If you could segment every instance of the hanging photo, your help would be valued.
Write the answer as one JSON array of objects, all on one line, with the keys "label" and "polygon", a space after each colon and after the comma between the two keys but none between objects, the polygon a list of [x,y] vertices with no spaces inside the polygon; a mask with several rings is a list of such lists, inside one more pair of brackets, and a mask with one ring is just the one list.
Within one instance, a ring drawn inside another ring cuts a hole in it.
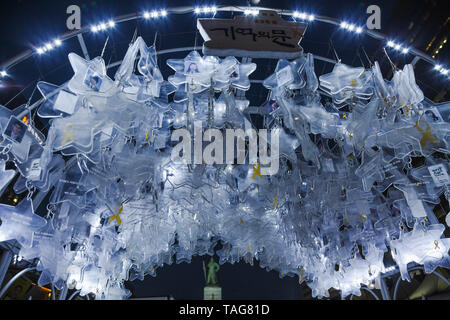
[{"label": "hanging photo", "polygon": [[443,122],[443,120],[440,114],[436,108],[432,108],[432,109],[427,110],[424,112],[424,116],[427,121],[431,123],[436,122]]},{"label": "hanging photo", "polygon": [[231,75],[232,80],[234,80],[239,79],[240,75],[239,77],[239,67],[240,66],[236,65],[233,67],[233,71]]},{"label": "hanging photo", "polygon": [[270,113],[271,113],[277,110],[279,107],[278,102],[277,104],[276,100],[270,100],[268,104],[269,112]]},{"label": "hanging photo", "polygon": [[196,74],[200,73],[198,65],[199,64],[195,61],[185,61],[184,66],[185,66],[184,71],[185,75]]},{"label": "hanging photo", "polygon": [[27,130],[27,126],[22,122],[16,118],[15,117],[11,117],[6,128],[6,129],[3,134],[6,138],[20,144],[22,141],[25,134]]},{"label": "hanging photo", "polygon": [[102,84],[102,80],[98,73],[93,70],[92,68],[88,68],[84,81],[85,84],[90,88],[95,91],[99,92]]}]

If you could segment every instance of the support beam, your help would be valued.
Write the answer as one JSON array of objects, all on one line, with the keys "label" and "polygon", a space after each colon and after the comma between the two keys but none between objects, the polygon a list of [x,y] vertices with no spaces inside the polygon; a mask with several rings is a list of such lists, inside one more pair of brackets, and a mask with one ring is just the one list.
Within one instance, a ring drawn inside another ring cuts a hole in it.
[{"label": "support beam", "polygon": [[82,33],[79,33],[77,36],[83,53],[86,60],[90,60],[90,59],[86,45],[83,37]]},{"label": "support beam", "polygon": [[380,287],[383,300],[391,300],[391,299],[388,288],[385,282],[385,278],[381,277],[379,277]]}]

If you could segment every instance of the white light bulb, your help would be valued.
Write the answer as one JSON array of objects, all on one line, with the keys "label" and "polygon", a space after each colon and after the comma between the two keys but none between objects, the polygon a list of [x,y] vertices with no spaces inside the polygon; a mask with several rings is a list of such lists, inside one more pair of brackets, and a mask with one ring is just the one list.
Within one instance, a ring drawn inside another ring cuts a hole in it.
[{"label": "white light bulb", "polygon": [[395,45],[396,44],[392,41],[388,41],[387,45],[389,46],[387,47],[394,47]]},{"label": "white light bulb", "polygon": [[402,51],[403,54],[405,54],[409,52],[409,49],[407,48],[403,48]]},{"label": "white light bulb", "polygon": [[114,26],[115,28],[115,22],[111,20],[108,22],[109,27],[113,28]]},{"label": "white light bulb", "polygon": [[7,76],[7,72],[5,71],[1,71],[0,74],[2,77],[6,77]]},{"label": "white light bulb", "polygon": [[196,7],[194,11],[197,15],[198,14],[200,13],[200,8]]},{"label": "white light bulb", "polygon": [[52,50],[53,49],[53,45],[49,43],[45,45],[45,46],[47,50]]},{"label": "white light bulb", "polygon": [[306,20],[306,14],[305,13],[301,13],[299,16],[300,18],[304,20],[305,18]]},{"label": "white light bulb", "polygon": [[167,15],[167,11],[163,9],[163,10],[160,11],[161,16],[165,17]]},{"label": "white light bulb", "polygon": [[154,11],[151,12],[151,17],[155,18],[158,17],[158,12],[154,10]]},{"label": "white light bulb", "polygon": [[440,70],[440,72],[441,74],[446,75],[448,74],[448,70],[443,68]]},{"label": "white light bulb", "polygon": [[150,17],[150,16],[149,12],[144,12],[143,16],[145,19],[149,19]]},{"label": "white light bulb", "polygon": [[395,51],[396,50],[400,50],[401,48],[401,46],[397,44],[394,46]]},{"label": "white light bulb", "polygon": [[106,30],[107,26],[105,23],[101,23],[99,27],[100,30]]},{"label": "white light bulb", "polygon": [[434,70],[438,70],[438,72],[441,68],[441,66],[439,65],[435,65]]},{"label": "white light bulb", "polygon": [[250,10],[244,10],[244,14],[247,15],[251,14],[250,13]]},{"label": "white light bulb", "polygon": [[348,30],[350,31],[353,31],[355,27],[353,24],[351,24],[348,26]]},{"label": "white light bulb", "polygon": [[44,53],[44,50],[42,48],[38,48],[37,51],[38,54],[40,55]]},{"label": "white light bulb", "polygon": [[59,46],[62,44],[61,40],[57,39],[55,40],[54,41],[54,45],[58,47]]},{"label": "white light bulb", "polygon": [[214,6],[211,7],[211,12],[214,12],[214,14],[217,10],[218,9]]},{"label": "white light bulb", "polygon": [[356,33],[360,34],[361,33],[363,29],[361,27],[357,27],[355,31]]},{"label": "white light bulb", "polygon": [[313,21],[315,18],[315,16],[311,14],[308,16],[308,20],[311,21]]},{"label": "white light bulb", "polygon": [[299,13],[296,11],[293,12],[293,17],[296,18],[298,17]]}]

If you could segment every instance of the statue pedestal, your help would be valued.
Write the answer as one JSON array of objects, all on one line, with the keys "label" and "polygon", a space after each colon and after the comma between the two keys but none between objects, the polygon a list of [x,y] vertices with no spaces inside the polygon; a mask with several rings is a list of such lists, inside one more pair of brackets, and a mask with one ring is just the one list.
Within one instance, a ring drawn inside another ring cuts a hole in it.
[{"label": "statue pedestal", "polygon": [[221,288],[222,287],[209,285],[204,288],[204,300],[222,300],[221,292],[222,292]]}]

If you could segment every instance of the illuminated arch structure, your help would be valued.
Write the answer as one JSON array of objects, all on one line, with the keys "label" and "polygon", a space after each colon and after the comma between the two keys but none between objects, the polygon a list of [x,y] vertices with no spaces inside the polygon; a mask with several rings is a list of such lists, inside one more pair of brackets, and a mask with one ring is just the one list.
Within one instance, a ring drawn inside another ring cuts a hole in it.
[{"label": "illuminated arch structure", "polygon": [[[0,64],[0,80],[6,81],[24,71],[19,67],[34,60],[34,63],[51,63],[51,55],[58,51],[66,55],[64,45],[70,41],[78,41],[85,59],[90,59],[89,52],[84,36],[90,34],[95,36],[117,32],[121,25],[135,21],[159,23],[165,19],[175,16],[184,16],[193,18],[200,17],[213,17],[220,13],[230,18],[234,14],[254,15],[260,10],[274,10],[284,18],[299,21],[304,21],[311,24],[322,23],[335,28],[333,33],[340,32],[352,34],[356,38],[369,37],[381,43],[388,53],[403,55],[412,65],[416,65],[418,61],[423,61],[432,72],[430,76],[439,76],[446,82],[449,76],[447,67],[436,63],[434,59],[417,49],[406,46],[376,31],[367,29],[361,24],[359,25],[329,17],[317,15],[309,12],[301,12],[289,10],[258,7],[228,6],[216,6],[197,7],[188,6],[184,7],[164,8],[151,11],[145,11],[123,15],[92,25],[85,26],[78,30],[65,33],[53,39],[36,46]],[[198,34],[195,39],[195,45],[165,49],[157,52],[158,56],[180,53],[195,50],[201,51],[201,40]],[[12,252],[18,252],[13,243],[0,244],[9,250],[5,253],[0,261],[0,281],[4,276],[5,272],[13,258]],[[383,280],[385,278],[392,277],[398,273],[398,269],[393,266],[387,268],[381,278],[381,291],[383,299],[390,299],[391,296]],[[315,59],[331,66],[337,63],[338,59],[332,59],[319,55],[313,55]],[[31,93],[28,110],[32,110],[41,104],[45,98],[35,99]],[[107,69],[111,70],[119,66],[122,60],[118,60],[107,63]],[[251,114],[259,114],[258,107],[249,107],[247,111]],[[265,76],[251,81],[252,83],[261,84]],[[302,43],[306,42],[311,31],[308,30]],[[273,71],[274,65],[271,61],[269,73]],[[27,268],[23,273],[34,270],[34,268]],[[7,288],[13,283],[9,283],[3,289],[3,293]],[[373,294],[371,290],[365,287],[361,288]],[[107,44],[102,41],[103,52]],[[67,287],[63,294],[67,294]],[[72,293],[72,297],[79,292]],[[30,89],[29,84],[25,89]],[[366,61],[369,65],[372,61]],[[25,111],[20,115],[26,115]],[[413,269],[418,267],[413,265]]]}]

